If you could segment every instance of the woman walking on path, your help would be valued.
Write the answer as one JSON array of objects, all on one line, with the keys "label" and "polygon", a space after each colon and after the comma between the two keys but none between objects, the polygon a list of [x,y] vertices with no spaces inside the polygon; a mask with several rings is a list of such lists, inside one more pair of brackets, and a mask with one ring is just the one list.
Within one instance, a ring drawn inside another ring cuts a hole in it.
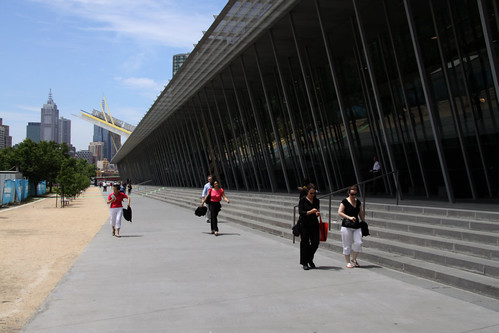
[{"label": "woman walking on path", "polygon": [[209,189],[207,194],[202,200],[201,207],[209,197],[211,202],[208,206],[210,210],[211,216],[211,233],[218,237],[218,214],[221,209],[221,205],[220,203],[223,198],[227,203],[230,203],[229,199],[226,196],[218,181],[216,179],[213,183],[213,188]]},{"label": "woman walking on path", "polygon": [[316,267],[313,261],[315,252],[317,251],[319,244],[319,223],[318,218],[320,215],[320,204],[319,199],[316,198],[316,189],[315,185],[311,184],[308,187],[308,191],[307,195],[301,198],[299,204],[299,211],[301,227],[300,232],[300,263],[305,271]]},{"label": "woman walking on path", "polygon": [[120,191],[120,186],[121,185],[117,184],[113,186],[113,192],[109,195],[107,200],[107,204],[110,204],[110,223],[112,227],[112,235],[117,237],[121,237],[120,235],[121,221],[123,212],[123,208],[122,201],[127,198],[128,202],[128,208],[131,202],[129,197],[124,193]]},{"label": "woman walking on path", "polygon": [[[342,234],[343,252],[347,264],[346,268],[360,267],[357,261],[358,254],[362,251],[362,231],[360,227],[360,221],[364,221],[364,212],[361,208],[361,202],[357,198],[358,190],[358,186],[351,186],[348,191],[348,198],[343,199],[339,207],[338,214],[342,219],[341,236]],[[353,255],[351,260],[350,255],[353,248]],[[359,221],[359,215],[361,219]]]}]

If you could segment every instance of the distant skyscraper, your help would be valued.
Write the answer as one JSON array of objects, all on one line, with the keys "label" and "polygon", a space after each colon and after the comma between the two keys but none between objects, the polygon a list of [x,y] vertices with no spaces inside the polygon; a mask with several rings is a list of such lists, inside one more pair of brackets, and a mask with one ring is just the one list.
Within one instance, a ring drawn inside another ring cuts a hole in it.
[{"label": "distant skyscraper", "polygon": [[64,142],[69,145],[71,144],[71,120],[61,117],[59,120],[59,132],[58,143],[62,143]]},{"label": "distant skyscraper", "polygon": [[39,122],[29,122],[26,129],[26,138],[28,138],[34,142],[39,143],[40,141],[40,129],[41,123]]},{"label": "distant skyscraper", "polygon": [[121,146],[121,139],[119,135],[112,133],[107,130],[100,127],[94,124],[94,129],[93,142],[102,142],[104,143],[102,151],[102,158],[106,158],[110,161],[117,151]]},{"label": "distant skyscraper", "polygon": [[91,142],[89,145],[89,151],[91,151],[96,159],[96,161],[102,161],[103,159],[103,154],[104,142]]},{"label": "distant skyscraper", "polygon": [[53,141],[58,142],[59,137],[58,135],[59,115],[59,111],[57,107],[52,98],[52,94],[50,90],[48,100],[41,110],[41,118],[40,137],[40,141]]},{"label": "distant skyscraper", "polygon": [[184,53],[182,54],[177,54],[173,56],[173,65],[172,76],[175,75],[182,65],[186,60],[190,53]]},{"label": "distant skyscraper", "polygon": [[0,119],[0,149],[2,149],[13,146],[12,145],[12,138],[9,134],[9,126],[5,125],[3,125],[3,121],[1,117]]}]

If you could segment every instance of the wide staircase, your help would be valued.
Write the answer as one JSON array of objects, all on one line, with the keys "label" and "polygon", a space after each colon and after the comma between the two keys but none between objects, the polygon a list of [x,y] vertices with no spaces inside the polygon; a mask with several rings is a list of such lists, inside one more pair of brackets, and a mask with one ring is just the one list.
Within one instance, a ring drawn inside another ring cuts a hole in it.
[{"label": "wide staircase", "polygon": [[[392,200],[384,202],[366,202],[366,220],[369,224],[370,236],[363,238],[363,246],[362,261],[397,270],[493,298],[499,299],[499,212],[492,210],[488,211],[425,206],[421,205],[409,205],[403,202],[398,205]],[[294,206],[297,205],[298,195],[229,191],[230,204],[223,204],[219,220],[238,224],[274,235],[292,240],[291,228],[294,216]],[[193,211],[200,203],[200,189],[147,186],[140,186],[134,189],[133,195],[145,196],[173,204]],[[321,248],[341,254],[342,250],[339,218],[336,213],[342,197],[334,197],[331,203],[331,228],[327,242],[321,242]],[[329,200],[323,199],[321,203],[321,212],[324,223],[329,220]]]}]

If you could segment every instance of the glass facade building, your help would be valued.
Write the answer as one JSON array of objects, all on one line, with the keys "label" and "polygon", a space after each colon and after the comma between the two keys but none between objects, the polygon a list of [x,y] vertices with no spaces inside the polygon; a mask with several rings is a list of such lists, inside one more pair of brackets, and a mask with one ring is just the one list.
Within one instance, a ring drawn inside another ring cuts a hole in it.
[{"label": "glass facade building", "polygon": [[[398,187],[405,197],[442,198],[451,202],[461,199],[497,198],[499,179],[499,63],[499,4],[492,0],[272,0],[230,0],[226,6],[186,60],[181,71],[175,75],[114,158],[122,177],[167,186],[202,187],[207,173],[214,173],[227,189],[292,193],[304,178],[312,179],[324,193],[368,179],[375,155],[380,160],[383,173],[398,172]],[[396,186],[395,178],[387,177],[383,183],[389,193]]]}]

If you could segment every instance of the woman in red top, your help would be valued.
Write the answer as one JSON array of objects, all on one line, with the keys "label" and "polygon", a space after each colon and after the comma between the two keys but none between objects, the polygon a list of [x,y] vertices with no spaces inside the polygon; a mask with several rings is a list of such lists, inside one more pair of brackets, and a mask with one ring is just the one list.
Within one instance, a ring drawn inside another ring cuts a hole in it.
[{"label": "woman in red top", "polygon": [[120,191],[120,185],[118,184],[113,186],[113,193],[110,194],[107,199],[107,204],[110,204],[110,223],[112,227],[112,235],[117,237],[121,237],[119,233],[121,226],[121,220],[123,212],[123,208],[122,201],[126,198],[128,201],[128,206],[130,206],[130,198],[124,193]]},{"label": "woman in red top", "polygon": [[218,237],[218,219],[217,219],[219,211],[221,210],[221,206],[220,201],[221,203],[222,197],[228,204],[230,201],[226,196],[223,189],[220,186],[219,182],[216,179],[213,183],[213,187],[209,190],[207,195],[202,199],[202,206],[211,194],[211,200],[210,198],[211,203],[209,207],[211,215],[211,233]]}]

